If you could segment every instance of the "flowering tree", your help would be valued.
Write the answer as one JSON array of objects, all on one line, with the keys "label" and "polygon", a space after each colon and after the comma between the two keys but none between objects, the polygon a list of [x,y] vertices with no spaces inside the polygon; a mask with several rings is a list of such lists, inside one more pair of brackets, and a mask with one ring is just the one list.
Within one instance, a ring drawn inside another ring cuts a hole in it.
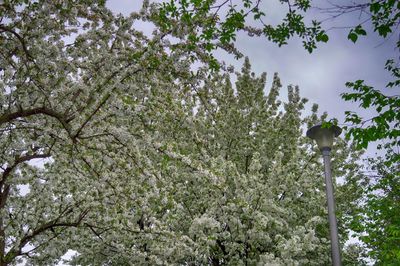
[{"label": "flowering tree", "polygon": [[[329,247],[321,164],[309,141],[303,137],[302,130],[318,120],[315,106],[311,116],[303,119],[301,113],[307,100],[300,98],[298,87],[288,87],[288,101],[282,104],[278,99],[281,83],[275,74],[271,91],[264,95],[266,76],[255,77],[247,59],[233,86],[228,71],[210,72],[209,65],[215,63],[205,48],[209,40],[198,39],[198,47],[193,47],[184,21],[173,21],[173,30],[160,25],[160,8],[145,2],[141,11],[125,17],[113,15],[101,1],[5,1],[0,6],[1,21],[0,84],[0,176],[0,265],[16,264],[22,261],[35,265],[54,264],[70,249],[78,252],[70,264],[196,264],[302,264],[319,265],[329,261]],[[333,173],[344,180],[338,187],[338,206],[342,239],[346,240],[348,215],[353,211],[357,196],[357,166],[351,158],[357,158],[343,140],[338,140]],[[135,29],[135,24],[141,21],[152,23],[155,32],[149,36]]]}]

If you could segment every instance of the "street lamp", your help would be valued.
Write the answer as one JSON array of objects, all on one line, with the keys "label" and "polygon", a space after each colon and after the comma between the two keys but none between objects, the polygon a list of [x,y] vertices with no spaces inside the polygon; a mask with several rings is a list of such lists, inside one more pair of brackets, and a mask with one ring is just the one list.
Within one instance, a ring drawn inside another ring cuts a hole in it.
[{"label": "street lamp", "polygon": [[332,262],[334,266],[341,266],[341,260],[338,235],[337,222],[335,211],[335,201],[333,191],[333,187],[331,173],[331,161],[330,157],[331,149],[335,137],[339,136],[342,131],[340,127],[333,125],[328,128],[324,127],[320,124],[310,128],[306,134],[310,139],[316,140],[318,146],[323,156],[325,171],[326,193],[327,197],[328,209],[329,224],[330,228],[331,246]]}]

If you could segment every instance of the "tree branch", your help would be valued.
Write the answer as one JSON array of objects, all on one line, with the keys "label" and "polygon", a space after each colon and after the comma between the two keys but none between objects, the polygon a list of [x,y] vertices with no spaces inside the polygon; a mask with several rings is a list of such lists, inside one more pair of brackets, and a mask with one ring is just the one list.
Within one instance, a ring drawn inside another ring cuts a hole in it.
[{"label": "tree branch", "polygon": [[25,235],[20,241],[18,245],[19,246],[14,247],[8,252],[6,256],[5,256],[8,261],[6,261],[6,263],[11,261],[16,257],[22,254],[22,250],[25,245],[34,238],[40,234],[48,230],[51,230],[57,227],[78,227],[89,211],[89,209],[85,209],[79,216],[76,221],[72,222],[59,222],[60,217],[58,217],[54,220],[44,224],[36,229],[30,234]]},{"label": "tree branch", "polygon": [[1,24],[0,23],[0,28],[2,31],[3,32],[8,32],[12,34],[18,39],[21,44],[23,50],[28,59],[29,60],[33,62],[34,61],[33,58],[29,52],[26,45],[25,41],[23,37],[13,30]]},{"label": "tree branch", "polygon": [[15,112],[2,114],[0,117],[0,125],[5,124],[3,123],[8,123],[16,119],[41,114],[49,116],[57,119],[67,131],[68,133],[69,131],[69,126],[66,118],[61,114],[53,110],[49,109],[45,107],[37,107],[39,108],[35,108],[26,110],[21,109]]}]

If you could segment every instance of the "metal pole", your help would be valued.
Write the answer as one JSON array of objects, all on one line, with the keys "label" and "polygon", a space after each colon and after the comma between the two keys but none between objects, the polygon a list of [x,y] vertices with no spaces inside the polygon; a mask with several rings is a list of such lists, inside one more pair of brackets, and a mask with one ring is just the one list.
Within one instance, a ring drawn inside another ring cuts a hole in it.
[{"label": "metal pole", "polygon": [[324,148],[321,150],[323,157],[325,169],[326,194],[327,195],[328,211],[329,222],[330,230],[331,244],[332,262],[333,266],[341,266],[341,259],[339,241],[338,234],[337,221],[335,213],[335,201],[333,191],[333,186],[331,174],[331,167],[330,148]]}]

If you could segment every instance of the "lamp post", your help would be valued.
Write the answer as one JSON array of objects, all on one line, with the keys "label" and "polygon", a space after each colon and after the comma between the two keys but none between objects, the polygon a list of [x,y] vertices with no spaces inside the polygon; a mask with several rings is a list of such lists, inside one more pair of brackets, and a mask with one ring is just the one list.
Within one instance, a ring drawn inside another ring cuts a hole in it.
[{"label": "lamp post", "polygon": [[335,202],[333,190],[333,186],[331,174],[331,160],[330,156],[334,138],[340,135],[341,131],[342,131],[340,127],[333,125],[328,128],[323,128],[320,124],[310,128],[306,134],[310,139],[316,140],[318,146],[323,156],[325,172],[326,191],[328,208],[328,213],[330,230],[331,244],[331,248],[332,262],[334,266],[341,266],[341,259],[339,243],[338,234],[337,221],[335,213]]}]

